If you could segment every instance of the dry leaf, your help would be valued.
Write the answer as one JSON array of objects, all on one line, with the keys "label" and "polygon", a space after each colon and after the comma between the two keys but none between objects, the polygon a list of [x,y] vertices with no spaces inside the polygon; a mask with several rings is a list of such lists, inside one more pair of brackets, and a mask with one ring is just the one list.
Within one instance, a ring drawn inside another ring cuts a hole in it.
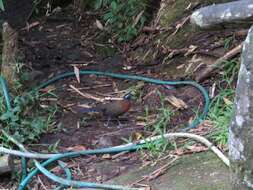
[{"label": "dry leaf", "polygon": [[132,140],[134,141],[138,141],[142,139],[143,135],[142,133],[138,132],[133,132],[131,136],[132,136]]},{"label": "dry leaf", "polygon": [[188,105],[182,100],[178,98],[175,98],[177,97],[171,95],[171,96],[166,97],[165,100],[166,100],[171,104],[177,108],[180,109],[187,109],[188,107]]},{"label": "dry leaf", "polygon": [[208,150],[208,147],[199,145],[193,145],[191,146],[187,146],[187,149],[191,151],[192,152],[200,152]]},{"label": "dry leaf", "polygon": [[104,30],[104,28],[102,24],[99,20],[96,20],[96,25],[98,29],[103,30]]},{"label": "dry leaf", "polygon": [[184,55],[185,56],[187,56],[193,53],[198,47],[199,46],[190,45],[188,50],[187,51]]},{"label": "dry leaf", "polygon": [[65,150],[69,151],[81,151],[86,150],[86,147],[82,145],[74,145],[76,146],[69,147]]},{"label": "dry leaf", "polygon": [[216,86],[216,82],[214,82],[211,88],[210,94],[210,98],[213,98],[215,95]]},{"label": "dry leaf", "polygon": [[137,25],[142,16],[144,12],[145,11],[141,11],[136,17],[134,21],[133,27],[134,26],[136,26],[136,23]]},{"label": "dry leaf", "polygon": [[103,154],[102,158],[105,159],[111,159],[111,155],[109,154]]},{"label": "dry leaf", "polygon": [[87,104],[79,104],[78,107],[87,108],[91,108],[91,106]]},{"label": "dry leaf", "polygon": [[46,93],[50,92],[56,89],[54,85],[50,85],[42,89],[40,89],[41,92]]},{"label": "dry leaf", "polygon": [[232,105],[233,103],[233,102],[226,98],[224,96],[223,99],[226,105]]},{"label": "dry leaf", "polygon": [[186,6],[185,10],[190,10],[190,9],[192,5],[192,3],[189,3],[187,7]]},{"label": "dry leaf", "polygon": [[80,82],[80,72],[78,67],[74,66],[74,71],[76,78],[78,82],[79,84]]}]

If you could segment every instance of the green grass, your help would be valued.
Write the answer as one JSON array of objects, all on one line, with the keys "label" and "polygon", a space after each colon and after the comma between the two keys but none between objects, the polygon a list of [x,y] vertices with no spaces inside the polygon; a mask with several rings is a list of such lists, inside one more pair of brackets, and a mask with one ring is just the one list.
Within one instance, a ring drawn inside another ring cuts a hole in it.
[{"label": "green grass", "polygon": [[218,144],[221,145],[225,145],[227,144],[228,136],[228,129],[233,112],[233,105],[234,93],[235,93],[234,89],[223,89],[225,90],[221,90],[219,94],[213,99],[211,104],[210,106],[210,110],[208,115],[208,119],[212,122],[215,128],[215,131],[211,134],[211,138]]},{"label": "green grass", "polygon": [[235,94],[235,80],[238,73],[239,67],[238,61],[236,60],[231,60],[233,61],[228,61],[224,62],[222,76],[222,80],[218,83],[221,85],[218,85],[217,89],[219,93],[213,98],[211,102],[208,116],[208,120],[212,121],[213,125],[214,125],[215,129],[210,136],[217,144],[222,145],[226,145],[228,140],[228,130],[231,118],[232,118],[233,112],[233,105]]},{"label": "green grass", "polygon": [[167,133],[167,131],[171,118],[174,114],[174,113],[171,108],[167,105],[165,103],[165,98],[160,94],[159,93],[161,102],[161,106],[158,110],[157,117],[154,123],[155,124],[150,125],[148,120],[149,116],[149,111],[147,107],[145,110],[145,120],[147,124],[146,127],[145,125],[146,130],[151,130],[153,135],[160,135],[163,137],[159,140],[154,142],[146,142],[146,147],[149,152],[150,156],[154,158],[154,157],[158,157],[162,155],[171,145],[171,144],[167,139],[162,136]]}]

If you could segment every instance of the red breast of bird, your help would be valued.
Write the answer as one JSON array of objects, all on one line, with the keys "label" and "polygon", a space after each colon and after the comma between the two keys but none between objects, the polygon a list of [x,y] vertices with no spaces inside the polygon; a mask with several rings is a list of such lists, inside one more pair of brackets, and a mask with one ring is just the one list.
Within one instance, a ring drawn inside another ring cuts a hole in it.
[{"label": "red breast of bird", "polygon": [[131,103],[130,100],[125,99],[123,100],[112,101],[104,104],[97,105],[96,107],[90,108],[80,108],[79,106],[78,111],[80,113],[98,112],[100,112],[105,116],[116,117],[122,115],[128,111],[131,107]]},{"label": "red breast of bird", "polygon": [[99,109],[100,109],[103,114],[107,116],[117,117],[118,116],[122,115],[127,112],[130,108],[131,106],[131,102],[128,100],[120,100],[116,101],[113,101],[106,104],[102,104]]}]

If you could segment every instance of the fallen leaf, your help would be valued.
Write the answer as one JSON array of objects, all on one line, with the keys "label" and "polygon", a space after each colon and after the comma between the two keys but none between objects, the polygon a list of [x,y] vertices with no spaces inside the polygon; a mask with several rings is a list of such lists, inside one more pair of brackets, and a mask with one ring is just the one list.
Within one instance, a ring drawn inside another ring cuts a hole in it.
[{"label": "fallen leaf", "polygon": [[145,11],[141,11],[136,17],[134,21],[133,27],[134,26],[136,26],[141,18],[144,12]]},{"label": "fallen leaf", "polygon": [[102,158],[105,159],[111,159],[111,155],[109,154],[103,154]]},{"label": "fallen leaf", "polygon": [[104,30],[104,26],[102,24],[99,20],[96,20],[96,25],[98,29],[103,30]]},{"label": "fallen leaf", "polygon": [[184,55],[185,56],[187,56],[193,53],[198,47],[199,46],[190,45],[188,50],[187,51]]},{"label": "fallen leaf", "polygon": [[139,132],[133,132],[131,136],[132,136],[132,140],[135,141],[133,142],[141,140],[143,136],[143,134]]},{"label": "fallen leaf", "polygon": [[66,148],[67,151],[79,151],[86,150],[86,147],[82,145],[77,145],[70,147]]},{"label": "fallen leaf", "polygon": [[171,96],[166,97],[165,100],[166,100],[171,104],[177,108],[180,109],[187,109],[188,107],[188,105],[182,100],[178,98],[175,98],[177,97],[171,95]]},{"label": "fallen leaf", "polygon": [[74,71],[76,78],[78,82],[79,84],[80,82],[80,72],[78,67],[74,66]]},{"label": "fallen leaf", "polygon": [[227,105],[232,105],[234,103],[228,99],[224,97],[223,96],[224,103]]},{"label": "fallen leaf", "polygon": [[208,150],[208,147],[199,145],[193,145],[185,147],[192,152],[200,152]]},{"label": "fallen leaf", "polygon": [[54,85],[50,85],[42,89],[40,89],[41,92],[46,93],[50,92],[56,89]]}]

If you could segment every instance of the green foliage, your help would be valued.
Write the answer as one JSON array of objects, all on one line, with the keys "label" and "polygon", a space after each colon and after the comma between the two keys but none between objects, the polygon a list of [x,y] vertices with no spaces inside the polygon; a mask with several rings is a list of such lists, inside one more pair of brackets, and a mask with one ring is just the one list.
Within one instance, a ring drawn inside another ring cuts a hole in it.
[{"label": "green foliage", "polygon": [[[13,106],[12,110],[10,110],[6,111],[5,102],[3,96],[0,96],[0,104],[1,102],[0,111],[0,119],[2,126],[5,130],[7,132],[10,134],[21,143],[28,142],[33,142],[37,140],[42,133],[46,132],[48,124],[48,122],[36,112],[32,111],[32,107],[34,109],[33,105],[35,105],[35,102],[38,98],[38,96],[30,94],[26,94],[25,96],[17,96],[13,101]],[[1,136],[0,138],[2,142],[2,144],[9,145],[9,143],[5,137]]]},{"label": "green foliage", "polygon": [[[170,107],[166,106],[164,97],[160,94],[161,103],[161,107],[157,116],[155,123],[151,126],[149,125],[145,126],[149,128],[153,127],[152,128],[154,136],[155,135],[161,135],[162,138],[154,142],[146,142],[146,147],[150,152],[150,153],[152,156],[153,157],[159,156],[164,153],[171,144],[168,141],[163,135],[167,132],[167,128],[172,116],[174,115],[174,114]],[[146,122],[148,123],[148,118],[149,112],[147,108],[145,111]]]},{"label": "green foliage", "polygon": [[0,8],[3,12],[4,11],[4,7],[3,0],[0,0]]},{"label": "green foliage", "polygon": [[233,106],[234,90],[232,89],[224,89],[226,90],[221,90],[221,92],[213,99],[211,104],[210,106],[210,110],[208,115],[208,119],[212,121],[215,127],[215,131],[211,134],[211,138],[219,145],[223,145],[227,144],[228,136],[228,129],[229,125],[233,112]]},{"label": "green foliage", "polygon": [[142,28],[146,20],[146,18],[144,14],[145,8],[145,4],[143,0],[130,0],[126,1],[122,0],[96,0],[94,3],[94,7],[96,10],[101,9],[105,10],[105,14],[103,15],[103,19],[108,30],[118,41],[119,42],[126,42],[131,40],[138,35],[138,33]]},{"label": "green foliage", "polygon": [[[0,100],[1,104],[0,111],[0,115],[1,113],[0,119],[2,126],[9,133],[20,142],[22,143],[26,141],[32,141],[37,140],[40,134],[43,133],[46,128],[46,124],[43,118],[41,117],[36,116],[31,110],[31,113],[29,107],[33,105],[37,97],[33,97],[30,93],[25,96],[20,96],[16,97],[13,101],[13,109],[11,110],[6,111],[4,99],[1,95]],[[7,143],[6,139],[2,139],[3,143]]]},{"label": "green foliage", "polygon": [[215,127],[215,131],[211,134],[211,137],[217,144],[222,145],[226,145],[228,140],[228,129],[232,115],[233,115],[233,106],[235,91],[234,87],[235,79],[237,75],[239,68],[239,64],[234,60],[230,61],[228,61],[224,62],[224,66],[223,69],[224,71],[222,80],[220,86],[218,86],[219,93],[216,96],[212,101],[210,105],[210,111],[209,109],[208,119],[212,121]]},{"label": "green foliage", "polygon": [[58,140],[53,144],[49,145],[48,149],[48,153],[49,152],[57,153],[59,151],[57,149],[60,142],[60,140]]},{"label": "green foliage", "polygon": [[235,38],[235,36],[232,36],[225,38],[224,43],[224,48],[227,50],[230,48]]}]

